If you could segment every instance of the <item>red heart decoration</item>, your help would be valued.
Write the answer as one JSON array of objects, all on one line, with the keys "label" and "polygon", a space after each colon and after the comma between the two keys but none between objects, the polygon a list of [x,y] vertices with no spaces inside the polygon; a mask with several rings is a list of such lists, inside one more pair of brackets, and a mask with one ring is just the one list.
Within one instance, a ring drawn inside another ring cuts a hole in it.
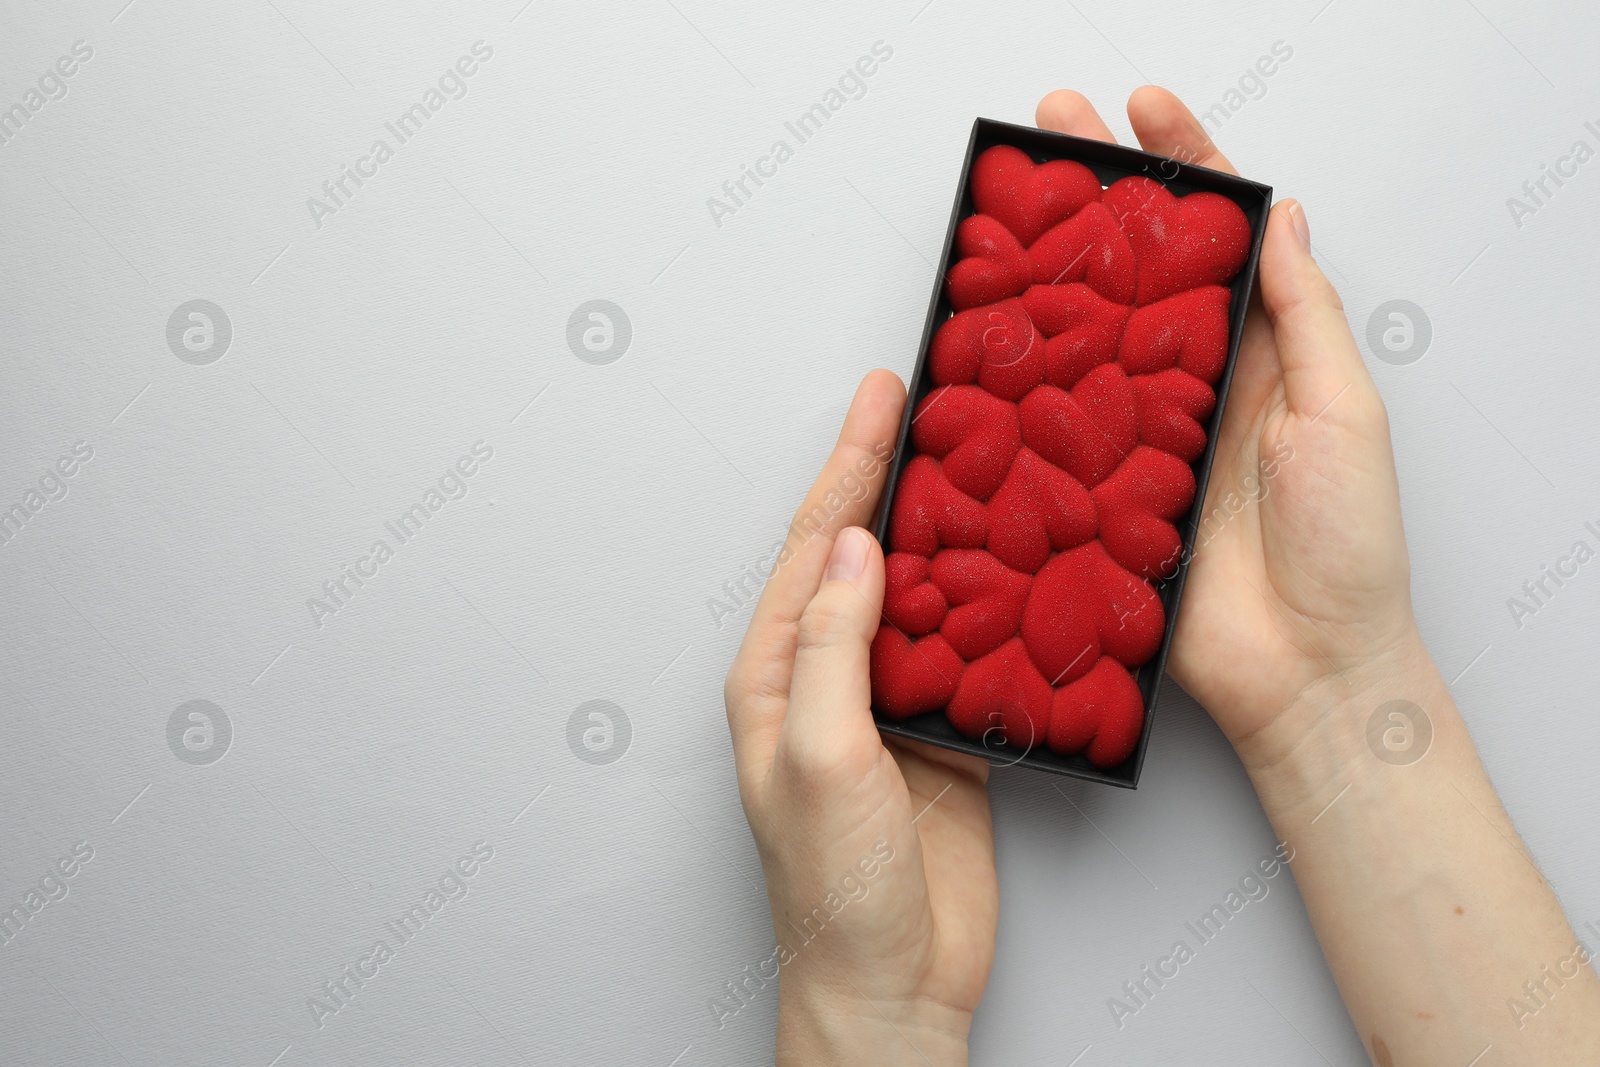
[{"label": "red heart decoration", "polygon": [[1032,282],[1042,285],[1057,285],[1083,282],[1106,299],[1123,304],[1132,304],[1136,289],[1138,267],[1134,248],[1104,203],[1096,202],[1051,229],[1030,246],[1026,253],[1032,265]]},{"label": "red heart decoration", "polygon": [[1137,444],[1137,420],[1132,387],[1119,365],[1105,364],[1089,372],[1068,392],[1046,384],[1032,391],[1019,406],[1022,440],[1042,457],[1069,473],[1086,487],[1093,487],[1112,473]]},{"label": "red heart decoration", "polygon": [[1078,546],[1094,537],[1098,529],[1098,518],[1092,495],[1072,476],[1025,447],[1020,450],[1005,480],[989,502],[990,532],[987,544],[988,552],[1011,569],[1033,575],[1044,565],[1052,550],[1061,551]]},{"label": "red heart decoration", "polygon": [[1117,357],[1129,375],[1154,373],[1169,368],[1178,367],[1209,385],[1219,380],[1226,360],[1228,345],[1228,316],[1232,293],[1222,286],[1204,286],[1134,310],[1127,319]]},{"label": "red heart decoration", "polygon": [[955,246],[957,254],[963,257],[951,268],[946,281],[946,292],[951,305],[960,311],[1019,295],[1030,283],[1033,271],[1027,253],[1008,229],[998,221],[986,215],[974,215],[962,220],[957,230]]},{"label": "red heart decoration", "polygon": [[950,700],[947,715],[956,729],[969,737],[982,738],[987,735],[1025,749],[1043,741],[1048,731],[1053,694],[1050,684],[1034,666],[1021,639],[1014,638],[988,655],[968,664]]},{"label": "red heart decoration", "polygon": [[963,659],[971,661],[989,653],[1017,633],[1032,583],[1026,575],[1009,569],[986,551],[946,550],[935,557],[931,566],[931,580],[952,606],[939,631]]},{"label": "red heart decoration", "polygon": [[874,707],[892,718],[900,719],[946,707],[950,702],[964,673],[966,665],[940,634],[932,634],[913,642],[892,626],[882,626],[875,636],[870,649],[870,673]]},{"label": "red heart decoration", "polygon": [[960,222],[945,294],[956,313],[937,330],[928,352],[928,372],[936,387],[914,411],[910,437],[915,450],[900,478],[889,516],[884,619],[871,653],[874,708],[895,719],[940,709],[963,735],[1082,756],[1095,767],[1114,768],[1137,749],[1145,705],[1133,672],[1155,655],[1165,634],[1166,614],[1153,584],[1171,576],[1182,549],[1176,524],[1194,506],[1195,475],[1228,352],[1232,278],[1247,260],[1252,233],[1234,202],[1206,192],[1179,198],[1148,178],[1126,178],[1101,191],[1093,173],[1074,163],[1035,164],[1022,150],[999,145],[974,161],[970,191],[979,213]]},{"label": "red heart decoration", "polygon": [[981,548],[986,544],[989,533],[988,512],[982,505],[950,484],[937,460],[927,455],[918,455],[909,461],[901,475],[889,524],[889,541],[896,551],[930,558],[942,548]]},{"label": "red heart decoration", "polygon": [[1159,646],[1164,630],[1164,612],[1150,585],[1117,565],[1099,541],[1094,541],[1055,556],[1037,574],[1022,618],[1021,637],[1036,668],[1054,686],[1086,675],[1102,654],[1111,656],[1128,666],[1137,666],[1150,658]]},{"label": "red heart decoration", "polygon": [[1128,306],[1107,300],[1084,283],[1073,283],[1064,285],[1033,285],[1024,293],[1021,302],[1033,325],[1048,339],[1045,344],[1045,380],[1060,389],[1070,389],[1093,368],[1116,360],[1130,312]]},{"label": "red heart decoration", "polygon": [[1132,754],[1142,729],[1144,714],[1143,699],[1136,683],[1126,667],[1110,656],[1102,656],[1085,676],[1055,690],[1046,742],[1051,750],[1066,754],[1083,752],[1090,763],[1099,768],[1109,768],[1121,763]]},{"label": "red heart decoration", "polygon": [[1016,405],[1000,399],[975,386],[957,385],[938,390],[924,399],[912,420],[913,445],[921,452],[943,460],[942,469],[949,482],[960,491],[979,500],[987,500],[1003,481],[1021,443]]},{"label": "red heart decoration", "polygon": [[930,580],[931,563],[926,556],[904,552],[894,552],[885,557],[886,585],[883,606],[883,617],[894,627],[910,637],[920,637],[939,629],[949,612],[949,605],[943,593]]},{"label": "red heart decoration", "polygon": [[1153,374],[1130,377],[1134,391],[1141,443],[1171,454],[1186,463],[1192,463],[1202,456],[1208,437],[1200,421],[1209,417],[1215,405],[1215,394],[1206,383],[1176,367]]},{"label": "red heart decoration", "polygon": [[1146,446],[1138,446],[1110,477],[1090,491],[1099,515],[1099,542],[1110,556],[1126,570],[1155,582],[1170,576],[1179,561],[1182,540],[1171,522],[1187,513],[1193,502],[1196,481],[1188,464],[1171,454]]},{"label": "red heart decoration", "polygon": [[1006,400],[1017,400],[1044,380],[1047,348],[1043,336],[1035,329],[1022,300],[1008,299],[989,306],[958,312],[941,326],[930,345],[928,364],[933,381],[940,385],[979,383],[987,392]]},{"label": "red heart decoration", "polygon": [[1025,152],[1010,146],[997,146],[979,156],[972,167],[971,188],[975,207],[979,213],[992,216],[1006,226],[1023,246],[1029,246],[1044,232],[1100,198],[1102,187],[1097,177],[1086,167],[1076,162],[1059,160],[1037,165]]},{"label": "red heart decoration", "polygon": [[1248,259],[1251,231],[1243,211],[1231,200],[1216,193],[1196,192],[1178,199],[1164,185],[1140,175],[1118,180],[1104,191],[1102,199],[1131,244],[1137,263],[1137,288],[1133,302],[1141,306],[1198,286],[1227,284]]}]

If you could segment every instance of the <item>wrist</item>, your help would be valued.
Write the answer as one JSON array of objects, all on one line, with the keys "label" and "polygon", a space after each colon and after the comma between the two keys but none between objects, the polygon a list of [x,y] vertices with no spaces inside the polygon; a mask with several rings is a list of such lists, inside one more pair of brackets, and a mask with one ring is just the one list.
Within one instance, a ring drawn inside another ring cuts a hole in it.
[{"label": "wrist", "polygon": [[842,989],[827,989],[796,983],[780,984],[776,1063],[781,1067],[791,1067],[912,1064],[937,1067],[967,1064],[967,1041],[972,1015],[924,997],[881,999],[860,983],[846,982]]},{"label": "wrist", "polygon": [[1414,627],[1358,664],[1323,675],[1308,685],[1266,726],[1234,746],[1269,814],[1288,812],[1306,803],[1326,803],[1329,788],[1348,782],[1377,763],[1404,764],[1422,760],[1439,728],[1453,723],[1456,713],[1449,691]]}]

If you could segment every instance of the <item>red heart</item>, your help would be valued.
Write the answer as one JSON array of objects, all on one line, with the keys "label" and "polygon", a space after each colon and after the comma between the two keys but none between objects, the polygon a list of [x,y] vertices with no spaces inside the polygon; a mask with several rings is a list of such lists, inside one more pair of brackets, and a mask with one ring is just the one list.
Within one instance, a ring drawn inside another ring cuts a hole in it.
[{"label": "red heart", "polygon": [[896,720],[945,707],[949,704],[964,673],[965,665],[940,634],[932,634],[913,642],[892,626],[882,626],[873,640],[870,652],[870,673],[874,707]]},{"label": "red heart", "polygon": [[927,556],[905,552],[894,552],[885,557],[886,584],[883,605],[883,616],[893,626],[909,636],[916,637],[931,633],[939,628],[948,614],[949,606],[944,594],[929,579],[931,565]]},{"label": "red heart", "polygon": [[1143,726],[1144,710],[1142,694],[1127,668],[1110,656],[1102,656],[1085,676],[1055,690],[1046,741],[1051,750],[1066,754],[1084,751],[1090,763],[1099,768],[1115,767],[1133,753]]},{"label": "red heart", "polygon": [[1219,379],[1225,363],[1228,349],[1228,315],[1232,293],[1222,286],[1205,286],[1135,309],[1127,320],[1117,357],[1129,375],[1148,374],[1176,366],[1211,386]]},{"label": "red heart", "polygon": [[891,548],[896,552],[914,553],[929,559],[942,548],[981,548],[988,540],[988,513],[981,503],[962,493],[950,484],[937,460],[927,454],[912,457],[903,470],[893,503],[888,530]]},{"label": "red heart", "polygon": [[1033,325],[1048,339],[1045,344],[1045,380],[1059,388],[1070,389],[1092,368],[1116,359],[1130,311],[1127,306],[1107,300],[1082,282],[1063,285],[1033,285],[1024,293],[1021,302]]},{"label": "red heart", "polygon": [[1016,405],[1000,399],[975,386],[957,384],[931,393],[919,406],[912,423],[913,444],[920,452],[940,458],[944,475],[960,491],[979,500],[987,500],[1001,484],[1021,443]]},{"label": "red heart", "polygon": [[1215,395],[1210,386],[1180,369],[1172,368],[1155,374],[1139,375],[1129,378],[1134,390],[1139,429],[1139,438],[1142,443],[1170,454],[1187,463],[1193,463],[1202,455],[1207,441],[1206,432],[1200,421],[1209,417],[1215,405]]},{"label": "red heart", "polygon": [[1141,175],[1118,180],[1104,191],[1103,201],[1129,241],[1137,261],[1137,290],[1133,302],[1143,306],[1173,294],[1204,285],[1224,285],[1234,277],[1248,258],[1251,234],[1249,223],[1240,207],[1227,197],[1211,192],[1194,192],[1179,199],[1159,183]]},{"label": "red heart", "polygon": [[1126,571],[1113,560],[1099,541],[1094,541],[1054,556],[1037,574],[1022,618],[1021,635],[1033,663],[1051,685],[1058,686],[1086,675],[1102,654],[1111,656],[1128,666],[1141,665],[1155,653],[1163,635],[1165,616],[1155,592],[1147,583]]},{"label": "red heart", "polygon": [[1035,328],[1021,300],[1008,299],[989,306],[958,312],[940,327],[929,347],[928,366],[934,383],[941,385],[980,383],[987,392],[1007,400],[1017,400],[1045,379],[1046,344],[1042,335]]},{"label": "red heart", "polygon": [[1092,487],[1111,474],[1137,444],[1137,421],[1132,388],[1118,364],[1105,364],[1089,372],[1068,392],[1046,384],[1032,391],[1020,404],[1021,439],[1042,457],[1069,473],[1086,487]]},{"label": "red heart", "polygon": [[946,550],[932,560],[931,579],[952,607],[939,630],[959,656],[970,662],[992,651],[1017,633],[1031,584],[1028,576],[1009,569],[987,551]]},{"label": "red heart", "polygon": [[1194,501],[1195,483],[1193,472],[1185,461],[1155,448],[1138,445],[1112,475],[1090,491],[1099,515],[1099,542],[1116,562],[1132,573],[1154,581],[1170,577],[1178,564],[1182,541],[1171,521],[1186,514]]},{"label": "red heart", "polygon": [[1002,145],[985,150],[974,162],[971,174],[971,189],[976,210],[997,219],[1011,231],[1023,246],[1030,245],[1044,232],[1100,198],[1102,187],[1098,178],[1086,167],[1076,162],[1060,160],[1037,164],[1025,153],[1015,147]]},{"label": "red heart", "polygon": [[1033,665],[1021,639],[1014,638],[992,653],[967,665],[950,701],[947,713],[952,724],[962,733],[975,738],[991,737],[1025,749],[1044,741],[1048,730],[1053,695],[1050,684]]},{"label": "red heart", "polygon": [[1061,551],[1078,546],[1094,537],[1098,528],[1098,517],[1090,493],[1070,475],[1024,446],[1019,452],[1006,479],[989,502],[990,532],[987,544],[988,552],[1011,569],[1033,575],[1044,565],[1052,550]]},{"label": "red heart", "polygon": [[957,230],[955,248],[961,258],[950,270],[946,280],[946,292],[950,303],[956,310],[964,310],[1019,295],[1030,282],[1033,271],[1027,253],[1008,229],[998,221],[986,215],[972,215],[961,221]]},{"label": "red heart", "polygon": [[1134,248],[1104,203],[1089,204],[1075,216],[1052,228],[1031,245],[1026,253],[1032,265],[1032,281],[1043,286],[1083,282],[1106,299],[1123,304],[1131,304],[1135,293],[1138,267]]}]

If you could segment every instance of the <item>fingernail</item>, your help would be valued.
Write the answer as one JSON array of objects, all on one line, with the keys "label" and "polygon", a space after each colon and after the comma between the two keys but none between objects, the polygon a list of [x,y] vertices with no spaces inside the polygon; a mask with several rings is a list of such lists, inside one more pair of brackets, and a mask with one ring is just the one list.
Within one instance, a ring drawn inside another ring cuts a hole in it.
[{"label": "fingernail", "polygon": [[839,580],[853,582],[859,577],[864,569],[868,554],[869,536],[866,531],[858,527],[850,527],[842,531],[834,542],[824,576],[827,581]]},{"label": "fingernail", "polygon": [[1310,252],[1310,239],[1309,226],[1303,206],[1296,200],[1290,200],[1286,208],[1295,232],[1305,250]]}]

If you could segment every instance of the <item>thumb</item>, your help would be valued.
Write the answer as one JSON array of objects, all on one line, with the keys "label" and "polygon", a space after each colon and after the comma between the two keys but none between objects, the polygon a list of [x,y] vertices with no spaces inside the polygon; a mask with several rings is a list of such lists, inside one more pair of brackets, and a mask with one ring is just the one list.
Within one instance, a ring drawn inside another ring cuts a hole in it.
[{"label": "thumb", "polygon": [[789,758],[816,769],[837,767],[852,755],[876,757],[876,729],[871,720],[870,644],[878,629],[885,583],[883,553],[873,536],[860,527],[848,527],[836,537],[820,586],[798,621],[798,638],[788,712],[779,744]]},{"label": "thumb", "polygon": [[1344,313],[1343,302],[1310,253],[1310,232],[1303,207],[1297,200],[1285,200],[1271,211],[1259,266],[1262,304],[1273,327],[1289,410],[1298,415],[1318,418],[1346,389],[1374,390],[1371,380]]}]

